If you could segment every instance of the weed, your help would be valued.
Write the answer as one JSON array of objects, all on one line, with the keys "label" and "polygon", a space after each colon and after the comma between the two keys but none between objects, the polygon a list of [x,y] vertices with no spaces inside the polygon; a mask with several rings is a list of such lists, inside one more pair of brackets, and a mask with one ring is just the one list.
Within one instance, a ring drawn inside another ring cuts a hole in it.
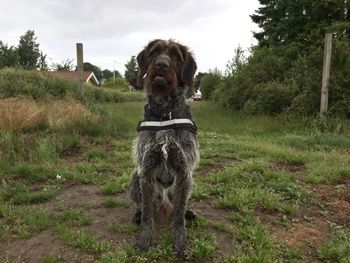
[{"label": "weed", "polygon": [[109,207],[122,207],[126,208],[130,207],[129,203],[128,202],[124,200],[120,200],[109,197],[108,197],[104,199],[103,204],[104,206]]},{"label": "weed", "polygon": [[120,233],[125,233],[132,234],[138,232],[139,228],[137,225],[129,223],[123,224],[114,224],[116,223],[108,225],[108,229],[111,231],[114,231]]}]

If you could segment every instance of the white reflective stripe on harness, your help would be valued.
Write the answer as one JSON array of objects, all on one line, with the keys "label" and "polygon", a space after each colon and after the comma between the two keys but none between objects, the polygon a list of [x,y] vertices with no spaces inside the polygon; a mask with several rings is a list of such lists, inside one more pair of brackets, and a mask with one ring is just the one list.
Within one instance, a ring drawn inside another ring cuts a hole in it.
[{"label": "white reflective stripe on harness", "polygon": [[152,126],[153,127],[160,127],[172,125],[177,124],[189,124],[194,125],[192,121],[189,119],[171,119],[173,120],[161,121],[145,121],[141,122],[140,127]]}]

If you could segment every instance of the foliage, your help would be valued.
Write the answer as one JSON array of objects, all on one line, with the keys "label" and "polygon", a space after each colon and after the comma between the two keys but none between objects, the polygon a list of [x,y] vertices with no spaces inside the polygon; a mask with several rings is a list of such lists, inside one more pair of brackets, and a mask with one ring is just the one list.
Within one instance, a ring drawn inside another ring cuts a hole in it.
[{"label": "foliage", "polygon": [[86,71],[92,71],[98,80],[99,79],[101,78],[101,69],[99,67],[88,62],[84,62],[83,65],[83,70]]},{"label": "foliage", "polygon": [[[54,77],[44,72],[6,68],[1,70],[0,71],[0,98],[6,98],[20,96],[29,96],[36,100],[43,99],[47,97],[52,97],[58,99],[69,97],[73,97],[79,100],[80,99],[76,82],[59,77]],[[122,92],[122,90],[129,91],[129,87],[125,80],[121,80],[118,89],[113,88],[93,87],[86,85],[84,87],[85,89],[83,101],[100,101],[113,102],[136,101],[140,101],[144,100],[144,95],[140,92]]]},{"label": "foliage", "polygon": [[43,98],[47,96],[51,96],[59,98],[63,98],[69,93],[74,95],[77,89],[76,83],[62,78],[50,76],[44,72],[22,70],[18,69],[6,68],[1,70],[0,71],[0,97],[12,97],[21,95],[25,95],[33,97],[35,99]]},{"label": "foliage", "polygon": [[137,76],[138,68],[135,56],[131,56],[130,60],[125,64],[125,68],[126,68],[124,76],[125,78],[129,83],[131,85],[136,88],[137,86],[137,82],[136,80]]},{"label": "foliage", "polygon": [[[113,77],[113,72],[107,69],[103,70],[101,72],[101,78],[108,79],[112,77]],[[117,71],[115,71],[116,76],[121,76],[121,74]]]},{"label": "foliage", "polygon": [[0,42],[0,68],[9,67],[14,67],[18,66],[19,60],[19,55],[17,50],[16,47],[11,46],[10,48],[7,44],[4,44],[1,40]]},{"label": "foliage", "polygon": [[[340,0],[335,1],[323,0],[318,1],[306,0],[285,1],[281,0],[259,0],[261,5],[255,14],[251,15],[253,22],[257,24],[262,30],[261,32],[255,32],[254,36],[259,42],[259,46],[275,47],[280,46],[288,46],[294,42],[300,44],[301,48],[300,51],[304,52],[312,46],[319,43],[323,38],[326,31],[332,26],[339,23],[349,21],[350,15],[348,11],[350,5],[349,1]],[[341,36],[348,40],[350,36],[348,31],[343,31]]]},{"label": "foliage", "polygon": [[212,92],[215,88],[221,81],[222,77],[221,73],[217,70],[213,70],[204,76],[201,80],[201,90],[203,99],[209,99],[211,96]]},{"label": "foliage", "polygon": [[52,69],[56,71],[73,71],[74,68],[73,59],[67,59],[64,61],[59,62],[61,63],[53,63],[52,65]]},{"label": "foliage", "polygon": [[245,112],[256,114],[268,114],[281,113],[290,106],[294,97],[294,91],[287,86],[277,82],[271,82],[255,87],[252,91],[251,98],[246,101],[243,108]]},{"label": "foliage", "polygon": [[323,45],[324,33],[330,30],[334,32],[329,91],[329,116],[350,117],[350,81],[349,77],[350,65],[350,46],[349,37],[350,23],[344,21],[350,17],[349,6],[350,1],[323,1],[299,0],[295,1],[271,0],[260,0],[261,6],[251,17],[253,21],[258,24],[262,31],[253,33],[259,45],[251,49],[251,54],[247,59],[239,46],[235,51],[233,58],[228,64],[224,76],[216,75],[215,81],[213,76],[204,80],[204,98],[212,100],[234,110],[243,110],[254,114],[263,113],[267,114],[286,113],[302,116],[318,114],[319,110],[322,78],[323,52]]},{"label": "foliage", "polygon": [[46,59],[47,59],[47,55],[45,53],[44,55],[42,51],[41,50],[40,55],[38,61],[38,69],[44,71],[44,70],[48,70],[49,69]]},{"label": "foliage", "polygon": [[87,86],[85,91],[85,95],[88,101],[92,101],[111,102],[118,102],[137,101],[143,101],[144,99],[144,94],[140,92],[122,92],[118,90],[111,88]]},{"label": "foliage", "polygon": [[33,30],[28,30],[24,35],[20,37],[20,39],[19,44],[17,49],[19,57],[19,64],[25,69],[36,69],[38,65],[38,61],[40,57],[40,54],[39,45],[37,42],[37,38]]},{"label": "foliage", "polygon": [[130,86],[128,82],[123,78],[120,76],[114,78],[113,77],[106,80],[103,85],[105,87],[112,88],[116,89],[120,91],[130,91]]}]

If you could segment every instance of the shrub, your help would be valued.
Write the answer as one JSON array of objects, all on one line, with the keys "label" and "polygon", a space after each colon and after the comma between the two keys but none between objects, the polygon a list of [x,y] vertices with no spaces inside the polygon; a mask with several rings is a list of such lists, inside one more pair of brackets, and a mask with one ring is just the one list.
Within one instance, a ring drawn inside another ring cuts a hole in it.
[{"label": "shrub", "polygon": [[69,94],[77,94],[77,87],[76,82],[57,77],[53,77],[48,75],[43,72],[35,71],[31,71],[19,69],[10,68],[0,69],[0,97],[13,97],[21,95],[31,96],[34,99],[39,99],[48,96],[52,96],[56,98],[62,98]]},{"label": "shrub", "polygon": [[87,99],[87,100],[92,101],[113,102],[122,102],[137,101],[141,101],[145,99],[144,93],[140,92],[122,92],[118,90],[110,88],[99,87],[87,86],[85,91],[85,95]]},{"label": "shrub", "polygon": [[201,87],[200,87],[202,94],[203,99],[210,99],[212,93],[216,86],[222,81],[222,77],[220,72],[217,70],[215,70],[206,75],[201,79]]},{"label": "shrub", "polygon": [[[44,72],[22,70],[20,69],[6,68],[0,70],[0,98],[4,98],[20,96],[24,95],[29,96],[36,100],[50,97],[56,99],[60,99],[72,97],[80,100],[80,98],[76,82],[59,77],[54,77]],[[121,102],[134,101],[140,101],[144,99],[144,95],[140,92],[123,92],[122,90],[129,91],[129,86],[124,79],[117,78],[118,88],[107,88],[84,85],[84,96],[83,101]]]},{"label": "shrub", "polygon": [[114,82],[114,78],[111,78],[107,79],[103,86],[105,87],[117,89],[117,90],[126,92],[131,90],[130,89],[129,83],[123,78],[121,77],[116,77]]},{"label": "shrub", "polygon": [[277,82],[271,82],[255,87],[252,95],[253,99],[249,99],[244,106],[244,111],[255,114],[261,113],[266,114],[272,114],[281,113],[290,106],[292,101],[294,97],[294,93],[292,89],[288,86]]}]

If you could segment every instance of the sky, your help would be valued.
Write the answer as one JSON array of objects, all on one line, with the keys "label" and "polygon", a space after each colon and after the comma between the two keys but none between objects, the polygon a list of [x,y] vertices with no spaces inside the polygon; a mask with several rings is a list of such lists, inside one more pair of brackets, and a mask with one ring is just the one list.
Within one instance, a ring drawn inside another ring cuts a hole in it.
[{"label": "sky", "polygon": [[10,45],[18,45],[19,37],[29,30],[34,30],[41,50],[48,56],[48,65],[69,59],[73,59],[75,64],[76,50],[76,43],[84,43],[84,61],[98,66],[102,69],[115,69],[123,74],[125,70],[124,64],[130,59],[132,55],[137,55],[152,39],[173,39],[184,45],[188,46],[193,53],[197,61],[198,71],[204,72],[216,68],[223,71],[228,61],[233,57],[235,49],[239,46],[246,50],[256,43],[251,32],[259,30],[249,17],[259,6],[258,0],[159,0],[106,0],[102,1],[82,0],[1,0],[0,15],[0,40]]}]

